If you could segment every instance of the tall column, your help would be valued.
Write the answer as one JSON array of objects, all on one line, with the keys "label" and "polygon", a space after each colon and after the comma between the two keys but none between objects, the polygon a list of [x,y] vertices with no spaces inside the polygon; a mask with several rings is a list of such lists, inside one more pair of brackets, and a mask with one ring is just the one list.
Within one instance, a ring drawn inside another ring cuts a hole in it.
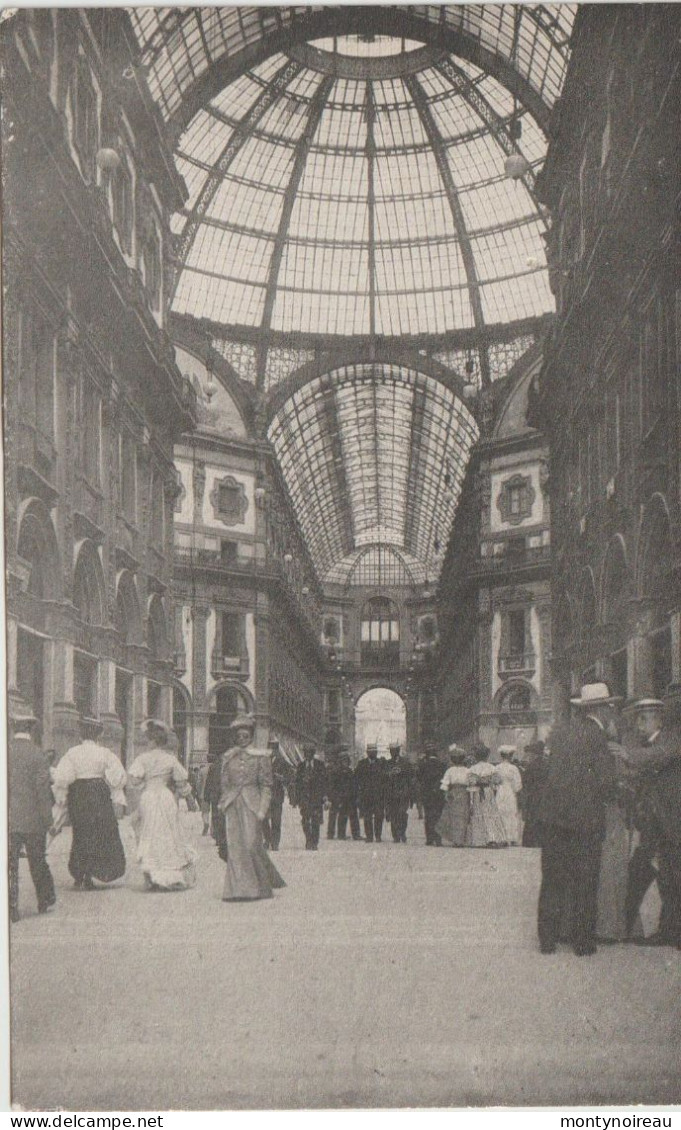
[{"label": "tall column", "polygon": [[266,744],[269,731],[269,609],[267,596],[263,593],[257,593],[254,617],[255,637],[255,655],[253,659],[255,673],[254,686],[256,732],[255,737],[256,744]]},{"label": "tall column", "polygon": [[194,704],[193,737],[194,743],[192,757],[192,764],[201,764],[207,760],[209,745],[209,711],[206,699],[207,691],[207,621],[211,610],[209,604],[197,604],[191,607],[192,627],[191,641],[192,661],[192,699]]},{"label": "tall column", "polygon": [[639,600],[633,603],[635,608],[634,633],[627,643],[628,663],[628,697],[633,698],[651,694],[653,690],[654,680],[652,647],[648,636],[651,626],[652,607],[648,601]]},{"label": "tall column", "polygon": [[55,749],[62,753],[80,740],[79,714],[74,702],[74,646],[69,641],[58,639],[54,641],[53,658],[53,683],[54,693],[52,741]]},{"label": "tall column", "polygon": [[116,666],[115,661],[109,658],[100,659],[98,666],[99,686],[99,717],[103,726],[102,743],[119,756],[121,752],[123,733],[123,727],[116,709]]}]

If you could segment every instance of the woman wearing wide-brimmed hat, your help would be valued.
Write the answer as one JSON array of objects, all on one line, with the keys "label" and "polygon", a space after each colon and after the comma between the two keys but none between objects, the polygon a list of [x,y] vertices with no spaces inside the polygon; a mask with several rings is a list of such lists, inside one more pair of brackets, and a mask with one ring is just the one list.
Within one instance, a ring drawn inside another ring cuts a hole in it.
[{"label": "woman wearing wide-brimmed hat", "polygon": [[448,750],[450,765],[443,776],[440,788],[445,795],[445,804],[435,830],[445,843],[453,847],[461,847],[465,845],[468,826],[470,805],[468,784],[469,772],[465,763],[467,756],[466,750],[453,743]]},{"label": "woman wearing wide-brimmed hat", "polygon": [[223,754],[221,769],[221,791],[219,807],[226,817],[227,858],[223,901],[253,900],[273,897],[273,889],[287,885],[271,861],[264,846],[262,826],[270,805],[272,786],[272,768],[268,750],[257,750],[253,744],[255,728],[253,719],[246,715],[237,715],[229,728],[234,744]]},{"label": "woman wearing wide-brimmed hat", "polygon": [[193,886],[196,880],[195,865],[197,854],[185,841],[180,820],[178,797],[191,797],[191,789],[187,772],[176,757],[165,748],[170,738],[169,728],[161,720],[149,719],[142,725],[150,747],[135,759],[127,772],[130,785],[143,788],[136,816],[136,830],[138,837],[138,858],[148,890],[181,890]]}]

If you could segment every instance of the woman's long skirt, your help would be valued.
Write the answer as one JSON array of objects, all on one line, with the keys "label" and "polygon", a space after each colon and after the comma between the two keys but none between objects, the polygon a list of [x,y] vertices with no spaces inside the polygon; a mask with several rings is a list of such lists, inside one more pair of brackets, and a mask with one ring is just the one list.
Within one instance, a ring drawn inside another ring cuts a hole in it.
[{"label": "woman's long skirt", "polygon": [[195,866],[196,852],[185,843],[182,833],[178,804],[174,795],[166,785],[152,785],[146,787],[139,801],[138,858],[145,878],[149,885],[167,890],[179,890],[194,886],[196,879]]},{"label": "woman's long skirt", "polygon": [[92,878],[102,882],[111,882],[125,874],[126,861],[108,785],[102,778],[79,779],[70,785],[68,793],[68,812],[72,828],[72,843],[68,867],[71,875],[78,882]]},{"label": "woman's long skirt", "polygon": [[618,805],[610,803],[605,809],[606,828],[601,858],[597,903],[598,908],[596,930],[597,939],[613,941],[624,941],[627,935],[626,916],[626,901],[630,847],[630,839],[624,816]]},{"label": "woman's long skirt", "polygon": [[481,805],[486,832],[488,845],[502,845],[507,843],[506,836],[506,831],[497,806],[495,787],[489,786],[482,789],[483,795]]},{"label": "woman's long skirt", "polygon": [[518,805],[516,795],[512,787],[508,781],[504,781],[497,787],[495,800],[498,812],[503,828],[503,840],[509,844],[517,845],[520,838],[520,826]]},{"label": "woman's long skirt", "polygon": [[436,826],[437,833],[453,847],[463,847],[466,842],[466,836],[469,820],[469,793],[466,785],[453,787],[448,792],[442,814]]},{"label": "woman's long skirt", "polygon": [[470,804],[469,819],[466,836],[465,847],[487,847],[487,830],[483,810],[483,790],[479,787],[469,789]]},{"label": "woman's long skirt", "polygon": [[226,810],[227,858],[223,901],[273,898],[273,890],[287,886],[267,854],[263,843],[261,826],[255,815],[246,804],[241,794]]}]

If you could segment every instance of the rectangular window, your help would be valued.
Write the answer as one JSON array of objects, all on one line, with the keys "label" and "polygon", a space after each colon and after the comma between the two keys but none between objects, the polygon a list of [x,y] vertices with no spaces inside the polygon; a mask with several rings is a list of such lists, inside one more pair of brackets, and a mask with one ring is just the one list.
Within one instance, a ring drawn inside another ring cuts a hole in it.
[{"label": "rectangular window", "polygon": [[162,475],[156,470],[152,469],[151,474],[152,478],[151,487],[151,536],[152,544],[161,552],[163,551],[164,537],[164,492]]},{"label": "rectangular window", "polygon": [[23,421],[37,429],[43,437],[53,441],[55,432],[54,416],[55,400],[55,340],[53,330],[37,311],[33,318],[26,317],[22,318],[19,384],[19,398]]},{"label": "rectangular window", "polygon": [[525,654],[526,633],[526,620],[525,611],[521,609],[519,610],[513,610],[508,613],[509,649],[509,655],[516,656]]},{"label": "rectangular window", "polygon": [[238,542],[225,539],[221,539],[220,546],[220,559],[222,564],[229,565],[236,563],[238,555]]},{"label": "rectangular window", "polygon": [[123,514],[128,521],[134,524],[136,520],[136,446],[133,436],[127,431],[123,431],[120,440],[120,467],[121,509]]},{"label": "rectangular window", "polygon": [[76,652],[74,656],[73,666],[74,684],[74,703],[81,716],[90,717],[96,716],[96,682],[97,664],[95,659],[90,656]]},{"label": "rectangular window", "polygon": [[154,682],[147,681],[147,716],[150,718],[160,718],[161,714],[161,701],[162,689],[160,685]]},{"label": "rectangular window", "polygon": [[242,632],[242,619],[241,614],[230,612],[223,612],[222,615],[221,633],[222,655],[228,657],[237,657],[241,655]]},{"label": "rectangular window", "polygon": [[81,394],[81,422],[82,426],[81,439],[82,446],[81,455],[81,467],[85,476],[90,484],[94,486],[100,486],[101,462],[101,399],[99,393],[93,382],[85,375],[82,379]]},{"label": "rectangular window", "polygon": [[112,199],[114,224],[119,237],[121,248],[126,255],[131,255],[132,247],[134,220],[134,202],[132,177],[126,160],[122,159],[119,167],[112,175]]}]

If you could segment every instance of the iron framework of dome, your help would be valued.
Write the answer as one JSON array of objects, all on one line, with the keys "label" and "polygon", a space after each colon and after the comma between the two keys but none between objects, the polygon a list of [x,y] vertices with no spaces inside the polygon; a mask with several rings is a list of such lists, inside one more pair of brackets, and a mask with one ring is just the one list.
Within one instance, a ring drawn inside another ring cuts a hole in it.
[{"label": "iron framework of dome", "polygon": [[[294,385],[276,404],[269,434],[320,576],[339,581],[350,576],[358,553],[370,545],[391,547],[376,556],[377,567],[396,551],[414,579],[436,576],[451,528],[467,457],[478,430],[460,398],[464,383],[479,387],[504,374],[535,338],[538,320],[553,309],[544,252],[545,217],[535,195],[535,177],[545,157],[549,118],[565,77],[575,5],[568,5],[387,6],[131,9],[147,80],[175,143],[176,162],[189,190],[184,210],[173,218],[177,255],[173,310],[179,318],[198,319],[235,372],[267,396]],[[417,412],[450,426],[446,443],[426,435]],[[347,353],[347,366],[312,372],[321,352]],[[514,180],[504,174],[508,157],[523,157],[524,175]],[[417,467],[423,505],[416,515],[412,495]],[[453,491],[442,486],[451,466],[456,470]],[[395,485],[387,483],[385,460],[395,471]],[[352,412],[344,412],[346,398],[356,398]],[[438,364],[454,379],[438,377]]]}]

